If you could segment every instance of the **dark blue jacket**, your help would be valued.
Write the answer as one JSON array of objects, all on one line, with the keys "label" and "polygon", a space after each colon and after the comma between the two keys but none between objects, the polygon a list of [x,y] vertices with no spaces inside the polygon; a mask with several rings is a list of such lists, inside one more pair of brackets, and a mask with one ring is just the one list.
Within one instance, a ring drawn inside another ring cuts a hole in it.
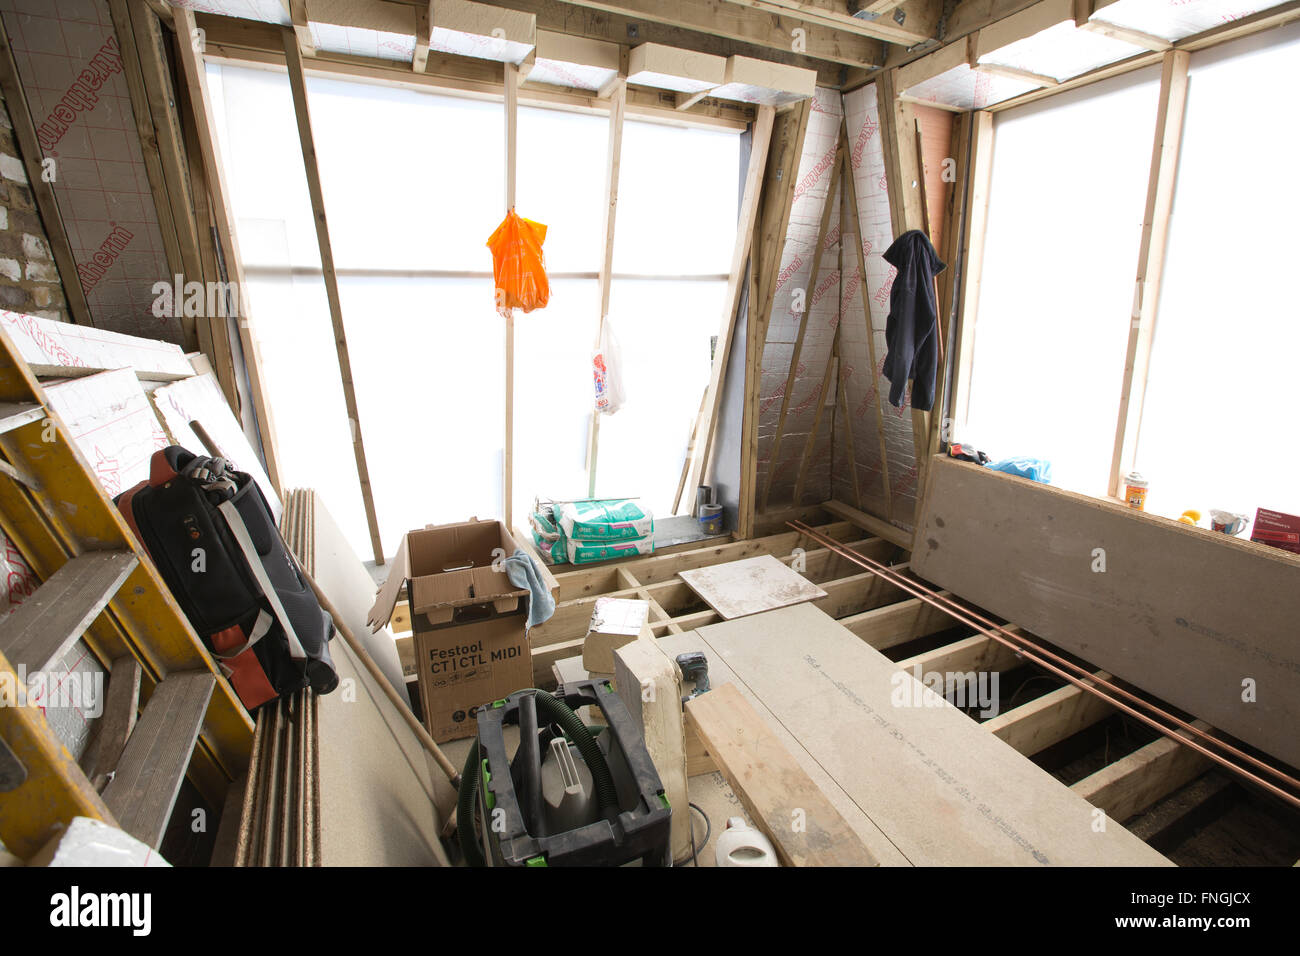
[{"label": "dark blue jacket", "polygon": [[910,230],[897,238],[883,255],[884,260],[898,269],[892,288],[886,331],[887,352],[882,371],[890,382],[889,402],[896,407],[902,407],[908,379],[913,379],[912,405],[915,410],[930,411],[934,403],[936,374],[938,361],[937,311],[933,278],[946,268],[924,233],[919,230]]}]

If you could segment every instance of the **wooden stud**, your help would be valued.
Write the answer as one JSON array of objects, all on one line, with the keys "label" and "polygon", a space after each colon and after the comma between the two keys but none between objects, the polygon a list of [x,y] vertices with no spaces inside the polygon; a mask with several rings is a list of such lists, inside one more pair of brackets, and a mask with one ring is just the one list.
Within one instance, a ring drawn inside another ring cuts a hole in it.
[{"label": "wooden stud", "polygon": [[[789,368],[771,451],[767,476],[762,496],[758,506],[758,512],[766,512],[779,459],[779,452],[792,395],[811,308],[811,295],[809,295],[800,319]],[[807,285],[809,292],[815,288],[828,232],[831,214],[834,210],[834,200],[843,169],[844,147],[841,142],[836,148],[827,194],[820,222]]]},{"label": "wooden stud", "polygon": [[[862,305],[876,414],[876,427],[879,443],[882,487],[886,506],[886,518],[893,521],[893,501],[889,477],[888,458],[883,417],[883,404],[886,393],[882,390],[880,368],[870,310],[870,298],[867,282],[866,258],[862,240],[858,201],[850,163],[846,185],[849,207],[852,211],[852,222],[857,261],[859,270]],[[841,124],[840,135],[841,148],[850,156],[846,122]],[[854,470],[856,481],[856,464]]]},{"label": "wooden stud", "polygon": [[[861,639],[876,649],[883,650],[954,627],[955,623],[951,616],[918,598],[910,598],[840,619],[840,623]],[[943,591],[943,596],[951,596],[949,592]]]},{"label": "wooden stud", "polygon": [[1108,490],[1110,496],[1118,496],[1121,474],[1131,465],[1136,454],[1160,294],[1165,250],[1179,157],[1187,84],[1189,53],[1172,50],[1164,56],[1154,142],[1141,236],[1133,313],[1125,364]]},{"label": "wooden stud", "polygon": [[[1026,756],[1031,756],[1104,719],[1115,712],[1114,705],[1072,684],[1068,684],[991,718],[982,726]],[[1099,671],[1095,676],[1103,680],[1112,680],[1111,675]]]},{"label": "wooden stud", "polygon": [[[505,318],[505,440],[503,458],[503,483],[504,493],[503,512],[507,528],[513,526],[514,372],[515,346],[515,332],[513,310]],[[503,73],[504,121],[506,173],[505,201],[507,212],[514,211],[516,201],[517,119],[519,77],[516,66],[505,62],[502,67]]]},{"label": "wooden stud", "polygon": [[422,73],[426,70],[428,61],[431,33],[432,14],[431,9],[433,0],[428,0],[428,3],[422,3],[415,8],[416,22],[416,40],[412,63],[413,72]]},{"label": "wooden stud", "polygon": [[750,156],[738,216],[736,240],[733,249],[723,315],[712,364],[708,393],[698,427],[698,435],[686,489],[686,499],[693,501],[695,489],[706,476],[712,452],[718,413],[721,407],[723,386],[735,331],[747,261],[751,251],[758,206],[758,196],[769,150],[775,114],[771,106],[760,106],[753,128]]},{"label": "wooden stud", "polygon": [[[309,26],[306,0],[287,0],[291,20],[301,55],[305,57],[314,57],[317,53],[314,39]],[[417,57],[418,55],[418,39],[417,41]],[[427,56],[427,42],[425,50]]]},{"label": "wooden stud", "polygon": [[[197,29],[193,11],[176,6],[173,15],[177,36],[192,40],[177,43],[176,50],[195,122],[209,190],[212,198],[212,214],[224,254],[226,274],[239,294],[237,325],[256,418],[261,448],[270,480],[277,493],[284,495],[273,416],[263,384],[262,360],[247,299],[247,286],[224,172],[220,160],[214,120],[210,107],[202,60],[202,50],[196,45]],[[122,0],[110,0],[115,4]]]},{"label": "wooden stud", "polygon": [[283,32],[284,47],[304,167],[309,189],[339,368],[348,416],[356,465],[375,563],[383,566],[385,559],[370,480],[336,273],[333,259],[323,193],[312,130],[301,55],[295,33],[287,28]]},{"label": "wooden stud", "polygon": [[994,127],[992,114],[986,111],[977,111],[972,116],[970,173],[966,182],[968,219],[963,231],[962,272],[960,277],[957,344],[953,364],[953,372],[951,412],[956,428],[964,427],[968,415],[983,257],[992,161]]},{"label": "wooden stud", "polygon": [[[1193,780],[1211,766],[1211,762],[1201,754],[1172,737],[1162,737],[1072,785],[1071,789],[1105,812],[1111,819],[1122,823]],[[1207,733],[1213,728],[1199,719],[1192,724]]]},{"label": "wooden stud", "polygon": [[40,144],[6,30],[0,21],[0,84],[13,126],[14,137],[22,157],[27,178],[61,279],[70,317],[75,324],[93,326],[94,322],[82,287],[73,252],[52,186],[46,179],[43,164],[44,154]]},{"label": "wooden stud", "polygon": [[[141,0],[131,0],[129,12],[143,83],[148,116],[152,125],[152,145],[156,146],[161,162],[163,192],[154,191],[155,206],[168,205],[179,248],[181,271],[186,279],[202,279],[203,272],[198,247],[198,238],[189,197],[188,167],[182,141],[183,137],[177,112],[161,23],[155,13]],[[182,318],[188,348],[193,349],[198,342],[195,318]]]},{"label": "wooden stud", "polygon": [[[606,214],[602,223],[602,263],[599,275],[600,294],[596,341],[600,341],[609,308],[613,270],[613,259],[623,132],[627,90],[625,79],[618,78],[610,95],[610,111],[605,182]],[[600,413],[593,409],[589,431],[588,466],[588,496],[595,498]]]},{"label": "wooden stud", "polygon": [[836,501],[828,501],[822,505],[828,512],[843,520],[851,522],[869,533],[885,539],[898,546],[907,549],[912,548],[912,539],[909,533],[885,521]]}]

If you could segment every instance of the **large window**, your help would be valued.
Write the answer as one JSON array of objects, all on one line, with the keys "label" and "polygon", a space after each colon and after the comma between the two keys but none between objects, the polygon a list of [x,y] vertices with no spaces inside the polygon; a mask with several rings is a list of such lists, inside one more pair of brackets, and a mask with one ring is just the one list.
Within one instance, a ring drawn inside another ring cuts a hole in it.
[{"label": "large window", "polygon": [[1300,147],[1300,130],[1289,107],[1258,91],[1293,89],[1300,55],[1300,25],[1191,55],[1189,93],[1160,304],[1136,464],[1151,482],[1150,509],[1174,517],[1187,508],[1240,511],[1252,519],[1258,506],[1300,515],[1300,447],[1290,429],[1300,408],[1294,364],[1300,353],[1300,304],[1293,277],[1300,259],[1300,195],[1291,181]]},{"label": "large window", "polygon": [[[1257,506],[1300,514],[1300,447],[1287,431],[1298,406],[1289,361],[1300,352],[1300,306],[1291,286],[1292,264],[1300,260],[1300,193],[1287,185],[1292,158],[1300,152],[1300,129],[1277,99],[1264,93],[1291,87],[1300,51],[1300,25],[1292,25],[1191,54],[1184,121],[1149,368],[1134,375],[1133,395],[1144,396],[1133,465],[1151,483],[1146,510],[1172,518],[1198,509],[1206,526],[1211,508],[1242,513],[1252,520]],[[997,455],[1022,454],[1050,459],[1056,484],[1100,497],[1107,491],[1132,312],[1141,220],[1146,197],[1159,77],[1148,69],[998,114],[968,416],[959,436]]]},{"label": "large window", "polygon": [[[307,88],[370,475],[385,549],[390,556],[401,534],[415,526],[501,514],[504,432],[504,321],[494,312],[490,254],[484,243],[505,212],[502,103],[309,75]],[[627,119],[625,126],[610,317],[623,345],[627,386],[626,408],[601,422],[598,492],[642,497],[660,514],[670,508],[694,416],[709,375],[709,337],[717,331],[736,219],[740,139],[738,132]],[[359,554],[370,550],[287,76],[283,72],[210,63],[208,73],[287,486],[318,488]],[[590,360],[597,332],[608,118],[557,110],[519,108],[517,210],[549,226],[545,249],[553,294],[547,308],[515,317],[514,510],[518,524],[535,497],[585,496],[587,443],[592,399]]]},{"label": "large window", "polygon": [[1145,70],[996,115],[993,160],[968,420],[960,435],[997,458],[1017,455],[1050,460],[1055,485],[1094,495],[1106,494],[1114,441],[1159,86],[1159,71]]}]

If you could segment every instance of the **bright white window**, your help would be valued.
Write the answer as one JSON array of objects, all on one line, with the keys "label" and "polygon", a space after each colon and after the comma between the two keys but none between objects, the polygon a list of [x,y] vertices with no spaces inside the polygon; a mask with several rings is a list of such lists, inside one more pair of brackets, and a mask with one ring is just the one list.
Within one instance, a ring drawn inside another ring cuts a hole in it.
[{"label": "bright white window", "polygon": [[1294,289],[1300,239],[1293,225],[1300,219],[1300,193],[1289,183],[1296,156],[1300,155],[1300,127],[1261,91],[1291,89],[1300,52],[1300,24],[1191,55],[1188,101],[1163,282],[1136,464],[1151,483],[1147,508],[1174,518],[1190,507],[1207,515],[1210,508],[1245,513],[1250,520],[1259,506],[1300,515],[1300,446],[1288,430],[1297,412],[1295,360],[1300,353],[1300,302]]},{"label": "bright white window", "polygon": [[1026,456],[1051,462],[1054,485],[1093,495],[1106,494],[1114,442],[1159,86],[1158,70],[1143,70],[996,115],[994,151],[968,417],[957,436],[996,457]]},{"label": "bright white window", "polygon": [[[505,213],[502,104],[367,83],[308,76],[307,88],[367,458],[385,552],[391,555],[402,532],[426,524],[500,515],[504,437],[504,321],[494,313],[488,238]],[[610,313],[625,345],[627,406],[602,422],[598,491],[644,498],[659,513],[667,513],[708,371],[708,339],[717,332],[738,202],[740,136],[734,132],[626,120]],[[287,77],[282,72],[210,63],[208,75],[287,487],[316,487],[359,555],[369,558],[370,549]],[[520,525],[534,497],[579,497],[586,494],[586,450],[592,400],[590,357],[596,334],[608,119],[523,106],[519,111],[517,211],[549,226],[545,249],[553,293],[546,309],[516,316],[514,509]]]}]

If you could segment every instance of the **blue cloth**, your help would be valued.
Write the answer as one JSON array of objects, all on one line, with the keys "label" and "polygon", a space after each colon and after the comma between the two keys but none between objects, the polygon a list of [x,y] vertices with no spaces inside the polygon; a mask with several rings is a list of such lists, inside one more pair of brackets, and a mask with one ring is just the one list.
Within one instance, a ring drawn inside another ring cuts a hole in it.
[{"label": "blue cloth", "polygon": [[1051,484],[1051,465],[1049,461],[1042,459],[1023,457],[1012,457],[985,465],[991,470],[1002,472],[1030,479],[1042,483]]},{"label": "blue cloth", "polygon": [[527,588],[530,593],[528,617],[526,626],[529,629],[548,620],[555,612],[555,603],[534,562],[522,549],[518,549],[511,557],[505,559],[504,565],[510,582],[517,588]]}]

